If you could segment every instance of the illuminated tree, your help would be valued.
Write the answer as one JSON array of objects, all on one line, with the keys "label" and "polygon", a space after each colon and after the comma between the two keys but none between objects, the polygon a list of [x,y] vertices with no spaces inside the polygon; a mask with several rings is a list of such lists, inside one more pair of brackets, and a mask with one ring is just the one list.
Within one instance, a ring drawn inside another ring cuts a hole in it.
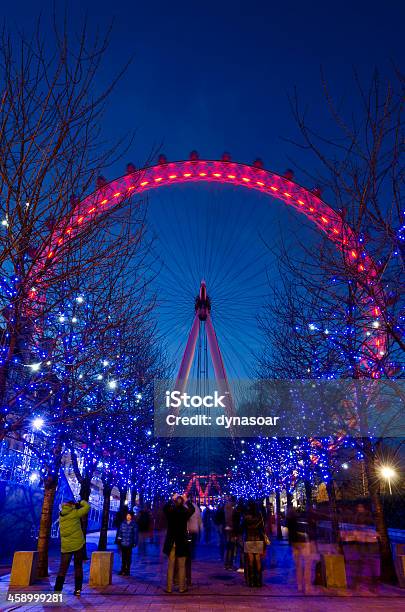
[{"label": "illuminated tree", "polygon": [[[299,287],[319,303],[308,323],[313,325],[314,339],[309,343],[308,335],[305,344],[334,345],[341,363],[338,376],[344,372],[354,380],[380,379],[393,380],[403,375],[404,335],[404,246],[403,169],[400,156],[403,137],[402,109],[403,81],[399,72],[381,76],[375,70],[369,87],[363,87],[356,73],[347,112],[344,104],[337,105],[328,83],[324,80],[325,99],[331,118],[328,134],[320,133],[310,125],[308,114],[301,111],[297,95],[291,102],[300,135],[299,148],[310,152],[318,164],[318,173],[312,178],[320,190],[356,233],[357,243],[354,250],[339,252],[326,243],[312,249],[306,244],[302,246],[306,255],[303,263],[284,252],[284,260],[292,273],[295,287]],[[365,467],[381,553],[381,579],[395,583],[396,578],[380,494],[378,471],[378,451],[383,437],[367,435],[358,440]],[[372,391],[355,406],[361,420],[368,403],[375,401]],[[362,261],[365,249],[377,264],[371,275]],[[399,385],[392,386],[403,405],[404,397]],[[379,340],[371,341],[375,328],[380,330]],[[335,327],[337,333],[325,334]],[[353,266],[353,258],[358,260],[358,266]],[[316,318],[321,318],[321,325],[317,325]]]},{"label": "illuminated tree", "polygon": [[[47,551],[52,509],[62,458],[77,423],[103,407],[94,407],[95,378],[101,342],[106,353],[115,349],[118,316],[122,332],[126,324],[126,312],[137,320],[150,310],[151,303],[146,294],[147,279],[145,228],[143,215],[139,215],[139,202],[131,206],[126,194],[105,214],[99,213],[77,231],[82,219],[77,218],[72,228],[71,212],[78,201],[103,183],[99,172],[120,156],[124,142],[106,143],[100,131],[99,122],[109,96],[122,72],[102,91],[97,83],[108,44],[108,36],[91,40],[84,26],[73,45],[67,34],[69,26],[65,21],[60,28],[55,17],[53,41],[41,34],[39,24],[31,39],[21,37],[14,45],[5,29],[0,39],[0,55],[2,64],[0,121],[0,211],[2,252],[0,258],[0,305],[3,316],[0,352],[0,441],[7,437],[20,439],[41,457],[45,491],[38,544],[40,576],[48,573]],[[24,434],[36,422],[34,445]],[[135,279],[124,293],[125,271]],[[130,268],[127,263],[135,254],[139,257]],[[124,294],[135,306],[131,310],[123,298]],[[114,324],[109,309],[115,313]],[[52,245],[57,241],[57,254]],[[125,215],[120,214],[125,203]]]},{"label": "illuminated tree", "polygon": [[[326,244],[315,252],[306,246],[305,250],[308,256],[305,267],[306,285],[316,295],[319,291],[319,281],[326,272],[330,278],[336,277],[351,284],[353,305],[362,314],[371,303],[380,327],[389,338],[394,348],[405,350],[404,333],[404,294],[403,279],[405,260],[405,216],[403,204],[403,168],[401,164],[401,151],[403,135],[402,109],[403,97],[403,81],[399,72],[393,71],[391,75],[381,75],[375,70],[368,87],[363,86],[355,73],[349,108],[342,104],[339,111],[328,82],[323,78],[325,99],[330,118],[328,135],[318,133],[310,124],[309,114],[301,112],[297,95],[291,102],[301,139],[296,145],[312,153],[318,167],[318,174],[311,177],[329,201],[357,234],[359,261],[357,266],[352,265],[350,252],[343,255]],[[364,248],[378,265],[371,279],[361,262]],[[391,367],[385,355],[377,355],[379,361],[373,365],[389,376]],[[334,287],[330,285],[327,292],[332,296]],[[383,292],[378,290],[379,285],[385,287]],[[319,254],[323,256],[319,267]]]},{"label": "illuminated tree", "polygon": [[[108,45],[108,38],[91,40],[84,26],[77,41],[72,45],[67,33],[69,26],[65,23],[60,28],[55,24],[53,40],[42,34],[38,25],[31,38],[16,37],[14,44],[5,28],[0,38],[1,75],[0,136],[0,238],[2,246],[0,258],[0,309],[4,318],[0,335],[0,440],[23,427],[29,413],[23,414],[22,403],[13,383],[26,377],[30,367],[35,367],[34,358],[44,319],[56,309],[61,287],[68,281],[72,282],[84,274],[111,260],[115,255],[109,240],[105,241],[99,238],[111,229],[111,218],[105,214],[98,214],[77,233],[69,225],[73,205],[94,189],[100,170],[117,158],[124,143],[105,143],[100,131],[99,122],[109,96],[122,72],[103,90],[98,89],[97,80]],[[49,248],[59,235],[67,235],[69,239],[58,238],[57,256]],[[117,212],[128,200],[120,199],[114,208]],[[89,248],[94,243],[98,243],[98,249]]]},{"label": "illuminated tree", "polygon": [[[37,440],[43,433],[44,449],[33,444],[32,450],[41,458],[45,490],[38,544],[40,555],[40,566],[45,574],[47,567],[47,552],[53,504],[64,453],[68,450],[75,459],[75,441],[89,444],[89,433],[94,432],[96,439],[100,439],[107,417],[103,413],[109,414],[112,426],[111,432],[119,438],[120,431],[114,419],[120,416],[120,399],[126,392],[128,372],[123,371],[123,358],[132,346],[131,358],[140,368],[144,357],[142,350],[142,338],[146,336],[146,320],[151,304],[146,300],[142,301],[143,289],[140,294],[136,283],[131,285],[118,264],[113,273],[108,274],[102,269],[87,279],[82,277],[79,291],[77,286],[71,287],[66,283],[61,291],[57,312],[48,314],[43,330],[52,341],[48,353],[39,361],[38,355],[36,362],[41,365],[35,375],[37,380],[33,388],[33,394],[43,396],[40,415],[45,425],[37,433]],[[94,468],[94,456],[89,456],[81,483],[86,499]],[[131,268],[131,275],[136,271],[136,259]],[[78,432],[88,434],[78,438]],[[97,455],[102,456],[102,448]]]},{"label": "illuminated tree", "polygon": [[[390,555],[388,536],[379,489],[378,473],[380,452],[384,434],[391,435],[395,424],[400,422],[403,411],[403,398],[400,386],[396,385],[392,376],[389,381],[388,391],[392,396],[396,395],[396,408],[390,410],[389,419],[384,419],[384,404],[387,400],[387,389],[383,388],[386,367],[381,371],[382,378],[375,379],[372,375],[381,365],[381,355],[377,356],[375,364],[371,362],[371,354],[368,350],[368,319],[356,306],[355,288],[352,283],[329,277],[325,273],[315,298],[313,285],[308,290],[299,267],[295,276],[290,259],[284,271],[284,286],[275,290],[261,323],[267,343],[259,365],[260,372],[282,378],[311,379],[330,382],[336,380],[342,381],[334,387],[350,397],[335,405],[331,412],[322,384],[317,385],[320,399],[304,409],[311,418],[315,417],[326,424],[329,418],[332,430],[326,439],[318,438],[307,441],[306,457],[318,456],[315,464],[318,469],[321,460],[329,478],[322,478],[326,482],[331,508],[331,514],[334,538],[339,534],[336,513],[335,487],[333,481],[334,472],[339,468],[339,453],[345,448],[351,448],[359,460],[364,461],[377,530],[381,543],[382,564],[389,568],[384,576],[389,577]],[[390,341],[387,346],[386,360],[398,359],[398,343]],[[365,378],[364,354],[368,355],[367,363],[369,375]],[[370,429],[372,420],[374,429]],[[375,418],[370,421],[370,414]]]}]

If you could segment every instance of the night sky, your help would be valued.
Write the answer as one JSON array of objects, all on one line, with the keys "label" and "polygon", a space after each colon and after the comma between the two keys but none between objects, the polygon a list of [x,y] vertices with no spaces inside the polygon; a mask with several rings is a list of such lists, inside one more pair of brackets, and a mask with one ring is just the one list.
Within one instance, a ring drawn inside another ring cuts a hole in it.
[{"label": "night sky", "polygon": [[[362,79],[368,80],[375,65],[383,72],[401,60],[405,6],[403,2],[231,2],[131,2],[98,0],[66,2],[73,29],[87,11],[90,28],[105,27],[114,18],[112,38],[99,88],[107,84],[131,54],[134,60],[112,96],[103,128],[106,137],[113,139],[135,130],[135,141],[127,158],[106,172],[108,179],[123,174],[126,160],[141,165],[158,146],[170,160],[185,159],[193,148],[203,157],[214,158],[229,150],[234,160],[249,162],[260,156],[268,169],[281,172],[295,164],[313,174],[318,170],[313,161],[287,141],[298,136],[287,98],[296,89],[311,121],[323,134],[330,134],[320,83],[321,65],[342,108],[358,111],[352,96],[352,68],[356,68]],[[262,197],[228,188],[200,188],[161,190],[150,196],[149,211],[151,231],[156,236],[155,253],[163,268],[153,290],[159,292],[158,327],[173,359],[179,359],[193,315],[193,298],[204,275],[213,300],[213,316],[229,376],[251,374],[254,353],[261,349],[255,318],[265,302],[270,282],[277,282],[274,253],[281,238],[293,247],[297,238],[315,240],[299,215]],[[48,27],[51,2],[21,0],[3,7],[3,15],[11,29],[29,31],[38,12],[42,12],[43,28]],[[311,180],[302,170],[296,170],[297,181],[312,187]]]}]

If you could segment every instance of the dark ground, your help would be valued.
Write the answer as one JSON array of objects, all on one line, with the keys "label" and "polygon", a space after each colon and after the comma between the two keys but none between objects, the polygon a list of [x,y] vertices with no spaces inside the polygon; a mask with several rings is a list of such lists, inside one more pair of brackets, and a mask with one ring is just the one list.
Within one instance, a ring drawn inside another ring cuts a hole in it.
[{"label": "dark ground", "polygon": [[[186,594],[165,594],[163,590],[165,583],[166,561],[161,552],[161,544],[157,538],[154,544],[147,543],[145,551],[135,549],[130,577],[117,576],[120,565],[118,554],[114,555],[113,585],[95,590],[87,586],[89,562],[85,563],[85,585],[80,599],[74,598],[72,567],[69,573],[64,593],[65,600],[62,606],[6,605],[5,597],[7,593],[9,576],[5,573],[0,580],[0,610],[123,610],[127,612],[131,610],[176,610],[208,611],[213,610],[250,610],[254,609],[311,612],[367,610],[371,612],[382,610],[389,612],[405,610],[405,592],[401,589],[374,584],[370,576],[373,571],[372,565],[362,569],[368,574],[356,587],[350,577],[348,590],[341,591],[315,587],[312,595],[302,595],[297,590],[295,582],[295,572],[290,548],[286,542],[273,542],[268,549],[263,589],[248,588],[245,584],[243,574],[224,570],[216,544],[200,544],[193,567],[193,585]],[[52,588],[58,565],[58,555],[53,549],[50,556],[51,578],[38,583],[26,591],[37,592],[49,592]],[[88,538],[89,552],[96,549],[98,534],[90,534]],[[114,533],[109,532],[109,549],[116,551]]]}]

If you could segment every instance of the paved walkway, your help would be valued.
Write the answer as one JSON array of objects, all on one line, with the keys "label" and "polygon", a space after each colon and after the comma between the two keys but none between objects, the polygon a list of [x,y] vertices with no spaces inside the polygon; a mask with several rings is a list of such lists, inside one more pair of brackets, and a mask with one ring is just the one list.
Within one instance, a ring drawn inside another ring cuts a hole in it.
[{"label": "paved walkway", "polygon": [[[364,611],[372,612],[383,609],[387,612],[405,611],[405,591],[398,588],[368,585],[341,591],[326,590],[322,587],[314,587],[314,594],[302,595],[296,590],[294,569],[290,549],[286,543],[273,543],[269,549],[263,589],[248,588],[244,582],[243,574],[224,570],[215,545],[200,544],[193,568],[193,585],[186,594],[174,593],[170,595],[164,593],[166,564],[161,552],[161,544],[147,544],[146,552],[135,550],[130,578],[116,575],[120,565],[118,555],[115,555],[113,582],[112,586],[96,589],[87,586],[89,563],[85,563],[85,585],[80,599],[72,596],[73,582],[72,567],[69,573],[64,592],[64,602],[62,606],[43,606],[7,604],[6,597],[8,590],[9,574],[0,578],[0,610],[7,610],[124,610],[128,612],[133,610],[146,611],[209,611],[270,610],[287,612]],[[24,591],[37,592],[51,592],[58,565],[58,556],[53,553],[50,558],[51,579],[44,580]],[[96,548],[96,535],[88,537],[89,553]],[[109,533],[109,549],[114,550],[113,533]]]}]

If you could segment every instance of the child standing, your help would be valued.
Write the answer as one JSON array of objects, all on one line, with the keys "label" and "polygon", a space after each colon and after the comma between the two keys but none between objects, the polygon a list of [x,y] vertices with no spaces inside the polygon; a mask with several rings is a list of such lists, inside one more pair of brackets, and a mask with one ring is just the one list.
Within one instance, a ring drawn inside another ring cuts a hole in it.
[{"label": "child standing", "polygon": [[128,512],[126,515],[125,519],[120,525],[118,533],[117,541],[121,548],[122,566],[119,575],[130,576],[130,569],[132,558],[132,553],[133,547],[137,545],[138,541],[138,533],[137,526],[133,518],[132,513]]}]

